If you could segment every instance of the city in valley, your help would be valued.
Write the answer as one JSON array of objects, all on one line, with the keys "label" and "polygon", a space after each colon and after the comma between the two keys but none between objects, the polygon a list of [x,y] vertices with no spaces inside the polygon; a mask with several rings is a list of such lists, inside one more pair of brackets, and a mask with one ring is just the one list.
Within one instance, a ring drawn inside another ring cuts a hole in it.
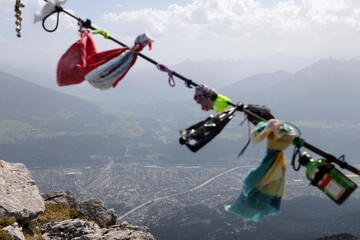
[{"label": "city in valley", "polygon": [[[237,197],[241,191],[242,181],[251,168],[257,166],[248,164],[235,166],[208,166],[186,165],[157,165],[146,163],[120,163],[110,159],[107,164],[94,166],[85,166],[72,168],[36,169],[30,170],[41,192],[45,193],[60,190],[72,190],[80,199],[101,198],[108,204],[115,205],[119,221],[140,222],[145,218],[155,221],[164,214],[168,214],[174,206],[179,207],[193,205],[204,205],[210,208],[215,208],[220,205],[231,204]],[[285,201],[302,196],[317,196],[327,198],[318,188],[309,185],[309,181],[306,177],[304,167],[297,172],[293,170],[289,164],[287,169]],[[360,185],[360,177],[346,173],[355,182]],[[360,198],[359,190],[355,190],[350,198]],[[148,215],[151,209],[151,216]]]}]

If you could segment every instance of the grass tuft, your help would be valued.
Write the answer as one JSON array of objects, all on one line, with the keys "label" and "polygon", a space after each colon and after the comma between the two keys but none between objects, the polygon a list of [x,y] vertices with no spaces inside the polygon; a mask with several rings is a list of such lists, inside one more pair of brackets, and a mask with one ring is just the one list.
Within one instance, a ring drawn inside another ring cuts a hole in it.
[{"label": "grass tuft", "polygon": [[45,207],[45,212],[38,217],[37,220],[40,223],[54,222],[61,221],[68,219],[73,219],[79,217],[79,213],[73,208],[68,206],[56,204],[46,204]]},{"label": "grass tuft", "polygon": [[3,240],[13,240],[12,236],[5,232],[1,230],[0,231],[0,239]]},{"label": "grass tuft", "polygon": [[5,218],[0,218],[0,229],[13,224],[16,222],[16,219],[12,217],[3,217]]}]

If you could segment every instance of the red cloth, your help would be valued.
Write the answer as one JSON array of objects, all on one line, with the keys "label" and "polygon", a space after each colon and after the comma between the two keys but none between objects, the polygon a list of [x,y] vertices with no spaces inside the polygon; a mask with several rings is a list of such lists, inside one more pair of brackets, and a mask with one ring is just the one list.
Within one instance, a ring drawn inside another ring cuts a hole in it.
[{"label": "red cloth", "polygon": [[[96,47],[94,39],[90,31],[82,31],[81,34],[82,38],[74,43],[64,54],[60,59],[58,63],[57,70],[57,85],[62,86],[77,84],[84,82],[84,76],[89,72],[104,63],[117,56],[123,52],[129,49],[128,47],[110,50],[98,53]],[[125,73],[122,77],[117,80],[113,85],[114,88],[118,82],[125,76]],[[136,57],[132,63],[132,65],[135,63]]]}]

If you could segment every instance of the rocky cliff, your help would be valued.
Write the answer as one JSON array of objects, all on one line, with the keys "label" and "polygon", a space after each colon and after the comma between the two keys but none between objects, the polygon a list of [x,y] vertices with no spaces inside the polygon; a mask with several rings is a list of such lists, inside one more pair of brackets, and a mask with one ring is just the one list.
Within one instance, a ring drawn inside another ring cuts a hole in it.
[{"label": "rocky cliff", "polygon": [[116,220],[115,211],[106,207],[102,200],[98,199],[90,199],[80,203],[75,197],[73,193],[69,191],[62,191],[41,195],[30,173],[27,169],[24,164],[12,164],[0,159],[0,239],[5,240],[29,240],[33,239],[46,240],[65,240],[69,239],[82,240],[155,240],[147,227],[137,226],[133,226],[126,222],[120,224],[116,224]]}]

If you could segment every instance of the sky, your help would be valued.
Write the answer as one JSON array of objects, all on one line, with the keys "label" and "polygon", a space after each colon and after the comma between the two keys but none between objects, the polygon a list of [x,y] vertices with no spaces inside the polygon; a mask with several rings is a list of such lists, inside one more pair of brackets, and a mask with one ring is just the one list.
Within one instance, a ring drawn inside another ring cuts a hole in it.
[{"label": "sky", "polygon": [[[187,59],[195,60],[210,59],[221,60],[232,59],[237,60],[266,58],[274,54],[320,59],[332,57],[349,59],[360,55],[360,0],[197,0],[158,0],[154,1],[144,0],[67,0],[64,9],[84,19],[90,19],[95,27],[107,30],[110,35],[128,45],[132,45],[136,36],[145,32],[156,39],[151,52],[144,48],[143,53],[164,64],[175,64]],[[45,4],[44,0],[21,0],[26,6],[22,10],[22,38],[17,38],[15,33],[14,0],[0,0],[0,64],[25,67],[38,70],[53,71],[56,67],[57,61],[70,45],[79,39],[77,22],[66,15],[60,15],[60,28],[53,33],[44,32],[41,23],[33,23],[34,13],[40,11]],[[99,50],[118,49],[118,45],[97,35],[96,40]],[[53,17],[46,24],[50,26],[56,21]]]}]

